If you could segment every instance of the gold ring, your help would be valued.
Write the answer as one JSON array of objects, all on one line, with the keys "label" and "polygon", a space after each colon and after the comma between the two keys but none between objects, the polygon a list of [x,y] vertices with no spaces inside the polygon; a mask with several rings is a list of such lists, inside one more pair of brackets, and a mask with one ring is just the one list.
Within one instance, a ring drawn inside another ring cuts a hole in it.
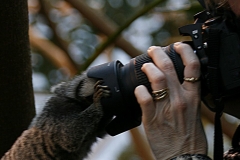
[{"label": "gold ring", "polygon": [[168,95],[168,89],[166,88],[164,89],[163,89],[156,91],[152,91],[152,96],[154,100],[160,100],[164,98]]},{"label": "gold ring", "polygon": [[190,77],[184,77],[184,79],[183,77],[184,81],[191,82],[193,83],[199,81],[200,78]]}]

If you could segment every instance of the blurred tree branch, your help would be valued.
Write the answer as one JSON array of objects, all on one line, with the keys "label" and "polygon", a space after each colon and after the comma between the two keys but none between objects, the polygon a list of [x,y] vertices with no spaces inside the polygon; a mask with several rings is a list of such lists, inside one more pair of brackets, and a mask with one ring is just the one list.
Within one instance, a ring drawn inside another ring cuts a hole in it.
[{"label": "blurred tree branch", "polygon": [[54,65],[58,68],[66,68],[69,72],[70,76],[72,77],[77,74],[77,69],[74,65],[69,57],[66,52],[65,52],[60,48],[56,45],[47,39],[43,38],[40,37],[35,34],[32,27],[30,25],[29,34],[30,38],[30,42],[32,46],[38,49],[50,60],[51,60]]},{"label": "blurred tree branch", "polygon": [[73,66],[77,69],[77,66],[70,56],[69,57],[68,50],[68,44],[69,46],[68,42],[64,41],[61,37],[60,38],[56,30],[57,27],[55,23],[50,20],[49,15],[50,12],[52,8],[49,0],[39,0],[41,6],[41,10],[40,11],[42,12],[46,19],[49,25],[53,32],[54,36],[54,40],[58,47],[62,49],[66,55],[67,56],[68,56],[69,61],[71,61]]},{"label": "blurred tree branch", "polygon": [[[121,33],[134,21],[141,16],[145,14],[162,2],[164,0],[156,0],[146,6],[134,15],[129,19],[128,19],[124,25],[120,27],[116,30],[116,29],[115,25],[106,18],[102,18],[104,17],[99,13],[90,8],[85,4],[81,1],[73,0],[66,0],[79,10],[83,15],[93,23],[93,25],[100,29],[103,32],[109,36],[108,39],[97,47],[93,55],[86,61],[84,65],[81,69],[81,71],[85,70],[96,58],[99,54],[101,54],[103,50],[111,44],[111,43],[116,42],[116,45],[119,46],[119,41],[121,41]],[[134,57],[140,54],[142,54],[138,52],[131,52],[130,56]],[[105,23],[105,22],[109,22],[110,23]],[[122,47],[124,46],[120,47],[124,50]],[[105,24],[104,26],[102,25]]]},{"label": "blurred tree branch", "polygon": [[[73,6],[87,19],[92,23],[94,27],[96,27],[99,31],[108,36],[112,35],[117,29],[118,28],[115,23],[110,20],[101,13],[91,8],[86,4],[82,1],[74,0],[65,0],[68,2]],[[122,49],[128,54],[132,57],[138,56],[138,55],[142,54],[142,53],[126,40],[123,37],[119,36],[121,34],[116,34],[118,35],[113,39],[109,41],[112,41],[107,45],[103,47],[101,51],[103,51],[109,44],[114,42],[115,40],[116,46],[117,46]],[[87,64],[80,70],[85,70],[93,60],[97,57],[100,53],[91,58],[90,63],[88,61]],[[121,29],[120,33],[123,31]],[[122,29],[124,30],[126,27]]]}]

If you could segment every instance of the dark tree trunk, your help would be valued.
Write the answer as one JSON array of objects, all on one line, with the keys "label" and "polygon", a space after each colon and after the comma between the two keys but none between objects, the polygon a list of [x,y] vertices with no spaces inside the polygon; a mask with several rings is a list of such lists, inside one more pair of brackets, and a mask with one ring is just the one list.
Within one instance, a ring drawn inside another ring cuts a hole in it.
[{"label": "dark tree trunk", "polygon": [[23,130],[27,128],[31,120],[35,114],[34,100],[33,96],[32,81],[31,75],[32,75],[31,67],[29,43],[28,32],[28,15],[27,0],[1,0],[0,5],[0,156],[1,158],[8,149],[9,149],[16,139],[16,138],[20,136]]}]

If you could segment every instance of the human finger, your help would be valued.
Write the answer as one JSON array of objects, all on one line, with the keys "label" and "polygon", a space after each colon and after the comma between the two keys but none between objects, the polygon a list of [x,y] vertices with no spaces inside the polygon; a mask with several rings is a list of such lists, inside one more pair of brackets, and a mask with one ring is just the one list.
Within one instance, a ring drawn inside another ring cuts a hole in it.
[{"label": "human finger", "polygon": [[189,45],[182,43],[179,42],[174,44],[174,50],[180,55],[182,60],[185,67],[184,72],[184,77],[185,81],[183,83],[183,87],[188,90],[193,91],[200,87],[198,80],[199,82],[200,72],[200,64],[199,60],[197,56],[193,51],[193,50]]},{"label": "human finger", "polygon": [[173,64],[172,61],[167,54],[163,51],[161,47],[153,46],[149,48],[148,51],[149,56],[151,57],[154,62],[154,63],[162,72],[165,76],[166,82],[168,87],[171,92],[171,93],[176,94],[178,93],[178,91],[180,83],[177,77],[177,75]]},{"label": "human finger", "polygon": [[165,99],[168,95],[168,90],[166,81],[165,76],[153,63],[147,63],[143,64],[143,65],[141,69],[146,74],[151,85],[152,91],[152,96],[155,101],[161,101]]},{"label": "human finger", "polygon": [[137,87],[136,86],[134,93],[138,102],[140,105],[142,111],[143,117],[143,122],[147,122],[150,121],[151,118],[154,117],[155,112],[156,108],[154,104],[153,98],[152,97],[145,86],[141,85]]},{"label": "human finger", "polygon": [[167,85],[165,75],[154,65],[156,64],[150,63],[147,63],[143,64],[142,68],[141,68],[143,72],[147,75],[148,79],[151,84],[151,87],[153,91],[159,90],[165,88],[167,88]]}]

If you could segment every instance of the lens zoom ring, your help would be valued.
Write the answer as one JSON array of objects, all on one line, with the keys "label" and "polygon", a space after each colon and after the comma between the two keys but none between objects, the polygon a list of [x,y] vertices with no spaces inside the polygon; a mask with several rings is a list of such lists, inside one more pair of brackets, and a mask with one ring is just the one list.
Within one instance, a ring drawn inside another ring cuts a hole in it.
[{"label": "lens zoom ring", "polygon": [[184,66],[179,54],[175,52],[174,47],[174,45],[172,44],[168,46],[163,48],[164,52],[169,56],[172,61],[177,74],[178,78],[181,84],[182,82],[183,84],[183,78]]},{"label": "lens zoom ring", "polygon": [[135,69],[138,82],[137,81],[138,85],[145,85],[147,88],[150,93],[152,90],[150,83],[145,73],[142,72],[141,68],[144,63],[153,62],[151,58],[147,55],[149,54],[142,54],[142,55],[135,57]]}]

